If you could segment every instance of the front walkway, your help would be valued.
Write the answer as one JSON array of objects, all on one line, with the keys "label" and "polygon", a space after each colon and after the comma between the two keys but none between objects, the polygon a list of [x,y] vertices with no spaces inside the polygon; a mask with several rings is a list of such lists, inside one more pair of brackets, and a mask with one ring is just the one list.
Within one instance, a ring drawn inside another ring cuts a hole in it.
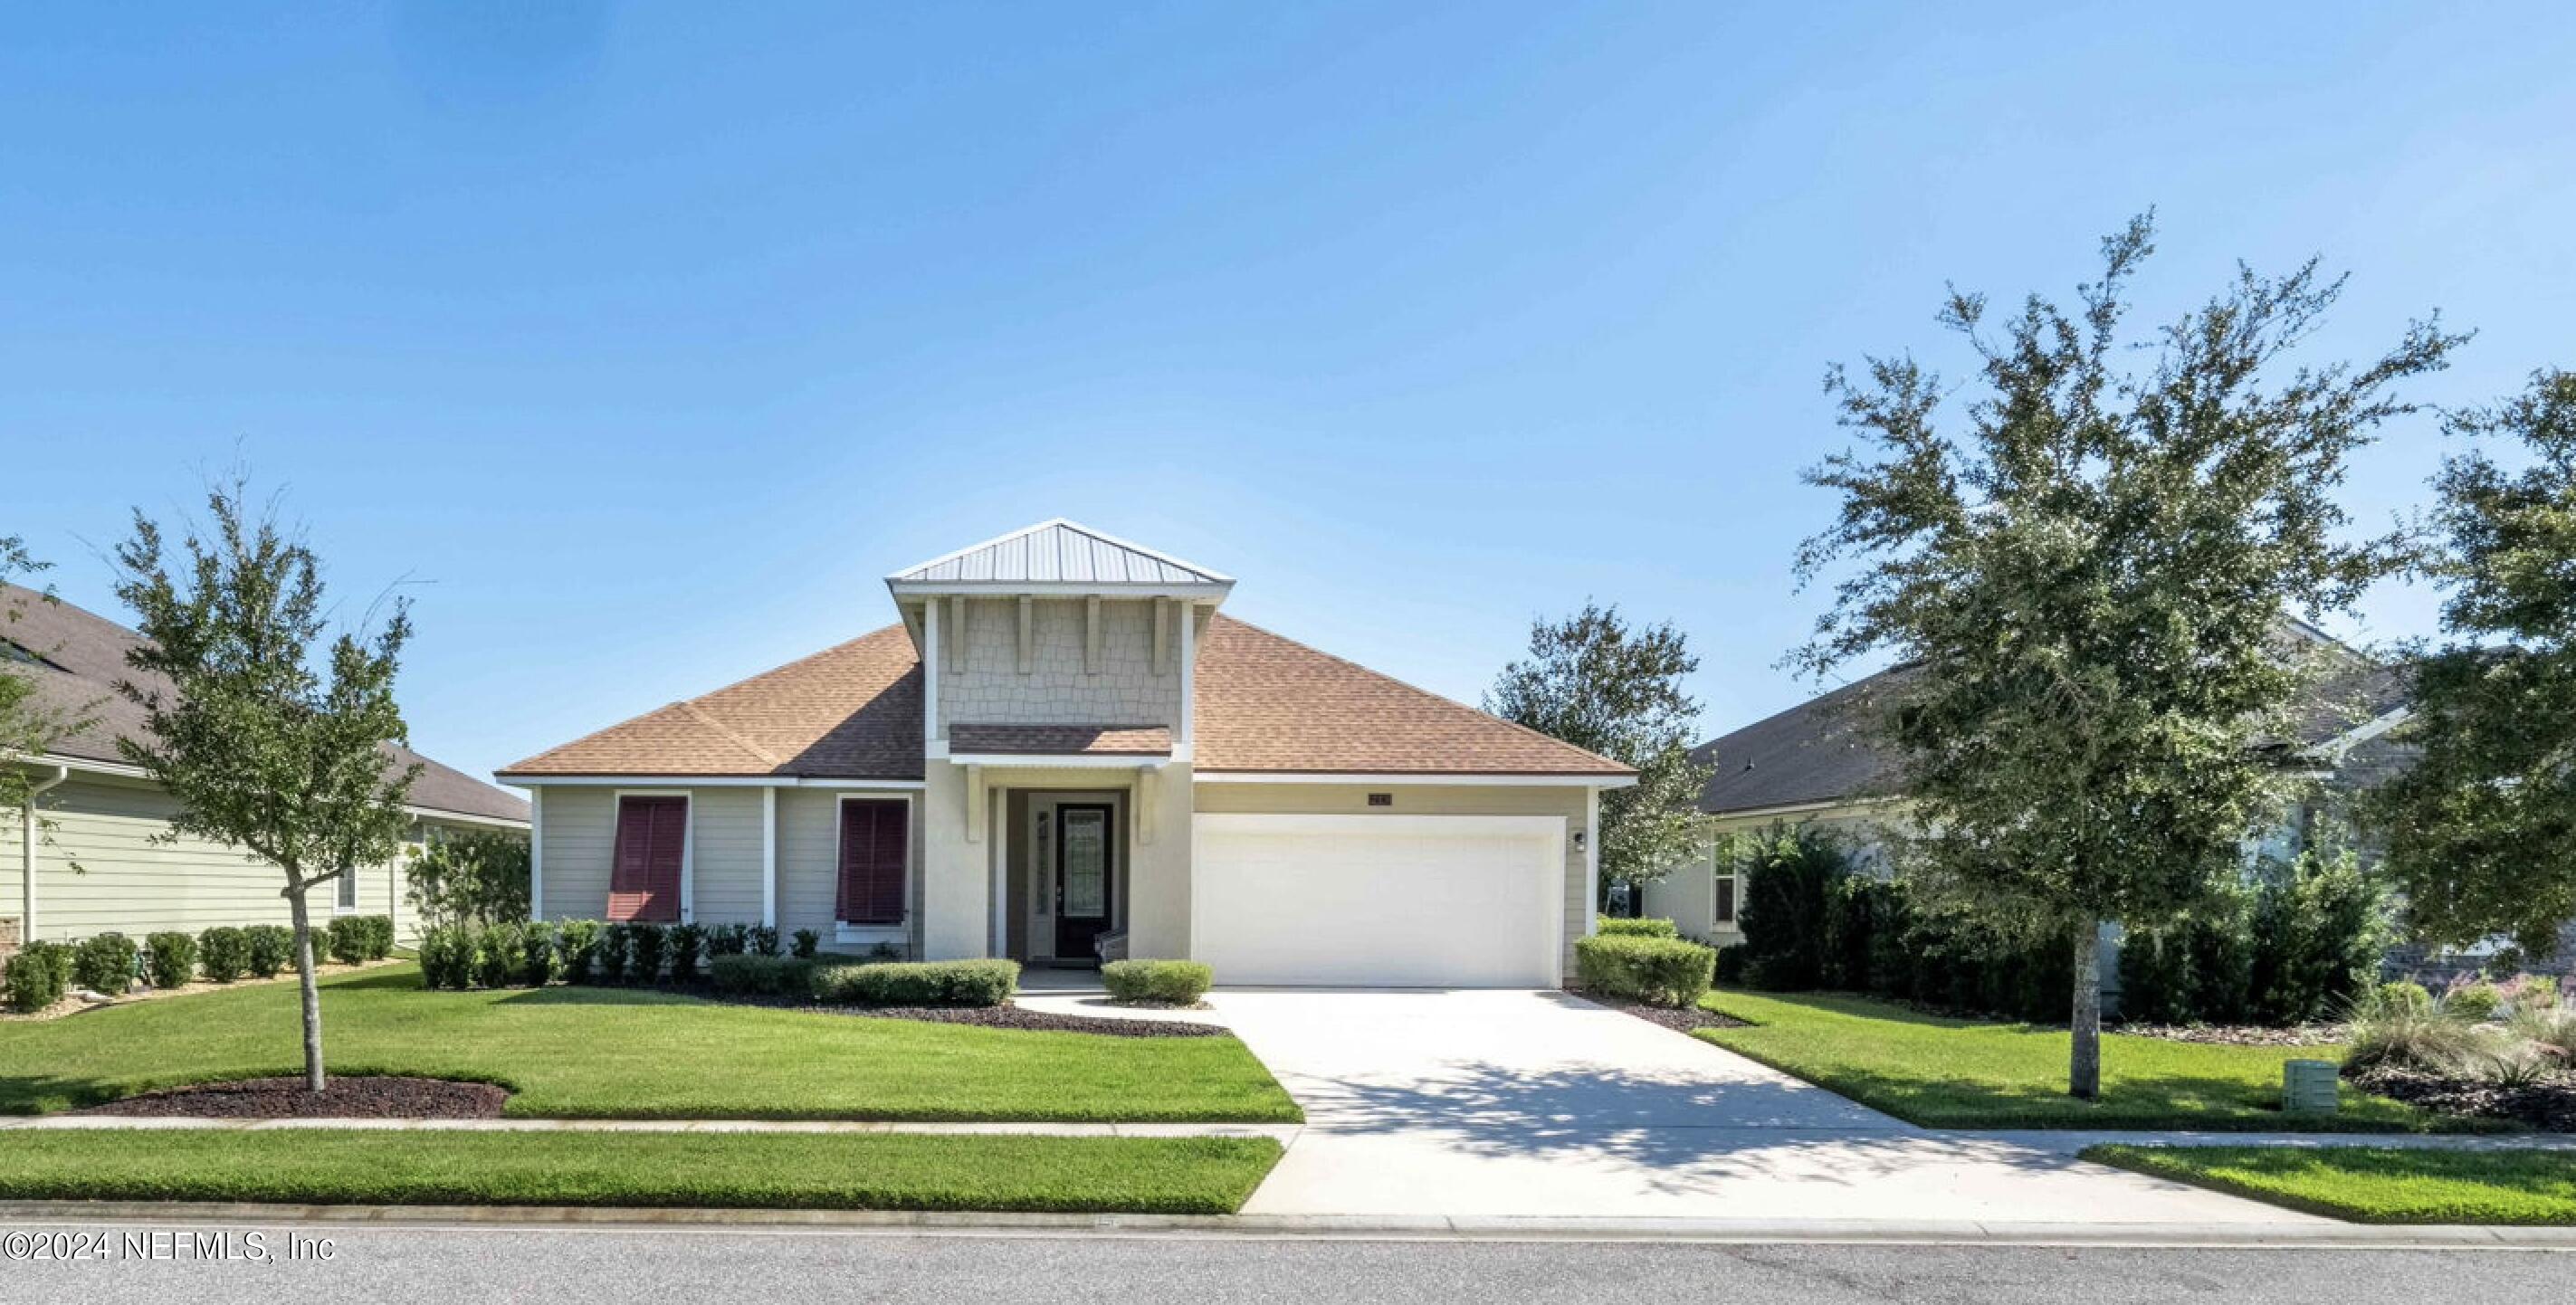
[{"label": "front walkway", "polygon": [[[2173,1225],[2304,1225],[2324,1222],[2309,1216],[2075,1160],[2061,1148],[2020,1139],[1924,1131],[1706,1043],[1561,993],[1540,991],[1219,990],[1196,1017],[1230,1024],[1308,1113],[1282,1162],[1244,1208],[1247,1216],[1646,1218]],[[1087,998],[1029,995],[1026,1004],[1097,1012]]]}]

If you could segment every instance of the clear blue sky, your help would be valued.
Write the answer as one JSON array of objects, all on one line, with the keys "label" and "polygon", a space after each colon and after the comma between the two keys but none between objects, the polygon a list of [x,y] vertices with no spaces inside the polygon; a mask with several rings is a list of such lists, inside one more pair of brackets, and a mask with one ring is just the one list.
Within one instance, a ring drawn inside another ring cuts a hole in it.
[{"label": "clear blue sky", "polygon": [[[1931,319],[1944,285],[2062,293],[2089,270],[2097,236],[2156,204],[2165,234],[2141,289],[2158,317],[2213,289],[2238,257],[2277,269],[2315,252],[2355,275],[2320,355],[2370,350],[2432,308],[2482,335],[2424,398],[2473,402],[2576,354],[2576,18],[2562,5],[1735,5],[577,5],[12,7],[0,25],[0,532],[25,534],[68,598],[113,612],[105,559],[132,506],[173,514],[238,453],[308,524],[352,610],[404,579],[421,629],[403,684],[416,743],[477,772],[886,623],[886,570],[1060,513],[1234,573],[1239,616],[1470,701],[1540,616],[1598,597],[1688,630],[1712,734],[1809,692],[1775,664],[1816,613],[1787,575],[1789,550],[1831,510],[1795,473],[1842,442],[1817,385],[1828,361],[1905,350],[1961,371]],[[2397,430],[2355,470],[2348,501],[2370,523],[2417,502],[2440,445],[2428,419]],[[2426,631],[2426,596],[2395,589],[2372,600],[2369,634]]]}]

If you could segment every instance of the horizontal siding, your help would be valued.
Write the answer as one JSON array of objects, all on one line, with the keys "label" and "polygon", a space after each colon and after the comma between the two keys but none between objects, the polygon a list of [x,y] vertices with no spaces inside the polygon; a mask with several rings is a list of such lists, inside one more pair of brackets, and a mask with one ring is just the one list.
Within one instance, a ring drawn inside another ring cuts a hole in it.
[{"label": "horizontal siding", "polygon": [[[38,839],[36,937],[71,939],[114,930],[137,936],[165,929],[193,933],[217,926],[288,923],[291,917],[281,869],[221,844],[193,836],[162,842],[179,803],[148,783],[80,778],[62,784],[40,798],[40,810],[56,827]],[[419,844],[411,842],[393,863],[361,867],[354,873],[359,892],[354,909],[337,909],[337,883],[319,887],[313,896],[314,919],[327,921],[334,913],[392,915],[401,939],[416,936],[405,870]],[[18,820],[0,820],[0,915],[20,914]]]},{"label": "horizontal siding", "polygon": [[540,799],[542,899],[544,915],[549,918],[599,918],[605,915],[614,840],[615,795],[611,789],[584,787],[554,787],[543,790]]},{"label": "horizontal siding", "polygon": [[[687,789],[692,809],[692,917],[706,924],[758,923],[762,916],[762,789],[724,786]],[[614,846],[615,789],[563,786],[543,790],[545,913],[551,918],[598,918],[604,914]],[[778,926],[785,936],[800,928],[813,928],[829,948],[835,940],[838,799],[846,790],[782,788],[777,791],[779,889]],[[918,802],[912,842],[916,867],[920,842]],[[906,930],[886,931],[888,941],[904,941]],[[900,791],[867,796],[902,798]]]},{"label": "horizontal siding", "polygon": [[[1199,813],[1242,813],[1392,815],[1557,815],[1567,820],[1563,950],[1561,960],[1566,976],[1574,974],[1573,943],[1589,931],[1593,911],[1588,888],[1588,855],[1574,837],[1587,828],[1587,789],[1527,786],[1420,786],[1388,785],[1217,783],[1195,785],[1194,810]],[[1370,793],[1389,793],[1393,803],[1385,808],[1367,805]]]},{"label": "horizontal siding", "polygon": [[725,786],[692,792],[692,919],[705,923],[760,923],[763,912],[763,866],[762,789]]},{"label": "horizontal siding", "polygon": [[[864,946],[864,941],[840,942],[836,936],[838,808],[843,795],[900,800],[908,795],[902,792],[862,793],[847,790],[785,789],[778,794],[780,928],[786,936],[801,928],[815,930],[826,948]],[[907,895],[914,906],[914,920],[901,927],[865,931],[857,936],[862,940],[882,939],[906,947],[917,919],[920,896],[921,802],[912,801],[912,827],[908,846],[912,869]]]}]

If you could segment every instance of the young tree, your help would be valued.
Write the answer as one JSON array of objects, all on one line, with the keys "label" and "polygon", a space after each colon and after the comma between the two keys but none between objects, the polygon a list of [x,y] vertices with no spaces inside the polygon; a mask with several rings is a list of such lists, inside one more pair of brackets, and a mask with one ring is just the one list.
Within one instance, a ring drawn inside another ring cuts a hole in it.
[{"label": "young tree", "polygon": [[1684,636],[1669,623],[1633,631],[1616,610],[1591,603],[1561,623],[1533,622],[1527,660],[1508,663],[1484,699],[1490,713],[1634,767],[1640,772],[1636,785],[1602,793],[1597,850],[1603,892],[1612,885],[1650,882],[1698,853],[1707,833],[1697,805],[1713,770],[1688,755],[1699,706],[1680,685],[1699,663],[1686,649]]},{"label": "young tree", "polygon": [[2493,934],[2510,934],[2536,956],[2553,952],[2561,923],[2576,915],[2576,371],[2536,373],[2526,391],[2498,408],[2455,415],[2448,424],[2455,435],[2517,442],[2530,460],[2517,472],[2500,467],[2482,447],[2449,459],[2435,483],[2441,499],[2434,518],[2445,540],[2432,569],[2451,589],[2442,618],[2451,642],[2418,661],[2406,735],[2422,750],[2417,764],[2369,796],[2364,811],[2386,839],[2386,868],[2404,891],[2409,924],[2418,937],[2437,944],[2466,945]]},{"label": "young tree", "polygon": [[447,836],[428,847],[409,865],[407,898],[424,923],[432,927],[499,924],[527,920],[531,902],[531,849],[529,839],[520,834],[476,831]]},{"label": "young tree", "polygon": [[125,575],[116,591],[135,613],[144,643],[129,656],[137,675],[117,687],[148,716],[143,737],[119,741],[122,754],[178,799],[168,838],[192,834],[230,845],[280,868],[291,913],[300,980],[307,1088],[324,1090],[320,1016],[308,893],[364,864],[382,864],[399,850],[407,795],[420,767],[392,767],[386,745],[408,740],[392,691],[399,658],[411,629],[402,603],[371,636],[345,632],[325,642],[324,590],[315,553],[281,532],[272,516],[251,517],[241,483],[210,490],[211,538],[188,533],[174,574],[160,528],[137,511],[133,536],[117,550]]},{"label": "young tree", "polygon": [[1842,496],[1838,521],[1799,550],[1802,584],[1853,561],[1813,639],[1791,659],[1818,674],[1872,653],[1891,653],[1913,666],[1865,719],[1895,751],[1915,814],[1898,852],[1918,887],[2004,925],[2071,936],[2076,954],[2069,1092],[2090,1099],[2099,1092],[2099,926],[2109,921],[2145,927],[2170,920],[2241,866],[2241,842],[2276,804],[2286,778],[2267,755],[2309,670],[2282,635],[2284,613],[2340,611],[2400,560],[2395,540],[2348,541],[2334,495],[2351,453],[2409,407],[2390,396],[2397,381],[2438,368],[2460,338],[2419,322],[2378,362],[2276,372],[2338,296],[2341,281],[2319,282],[2314,261],[2279,279],[2242,270],[2227,290],[2159,332],[2143,375],[2116,369],[2125,286],[2151,248],[2151,220],[2143,216],[2103,243],[2105,270],[2072,317],[2036,295],[1991,338],[1983,298],[1954,291],[1940,319],[1977,350],[1983,387],[1955,438],[1935,425],[1944,387],[1911,360],[1870,360],[1867,381],[1829,374],[1841,419],[1868,447],[1827,458],[1806,479]]}]

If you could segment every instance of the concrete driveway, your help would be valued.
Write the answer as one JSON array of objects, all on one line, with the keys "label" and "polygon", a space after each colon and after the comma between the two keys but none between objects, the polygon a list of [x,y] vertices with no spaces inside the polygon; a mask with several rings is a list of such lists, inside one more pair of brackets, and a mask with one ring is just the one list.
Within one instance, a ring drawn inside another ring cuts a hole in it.
[{"label": "concrete driveway", "polygon": [[2315,1222],[2307,1216],[2085,1163],[2030,1143],[1920,1130],[1714,1046],[1555,991],[1219,990],[1209,1001],[1306,1110],[1309,1123],[1244,1210],[1248,1214],[1663,1217],[1825,1220],[2165,1223]]}]

